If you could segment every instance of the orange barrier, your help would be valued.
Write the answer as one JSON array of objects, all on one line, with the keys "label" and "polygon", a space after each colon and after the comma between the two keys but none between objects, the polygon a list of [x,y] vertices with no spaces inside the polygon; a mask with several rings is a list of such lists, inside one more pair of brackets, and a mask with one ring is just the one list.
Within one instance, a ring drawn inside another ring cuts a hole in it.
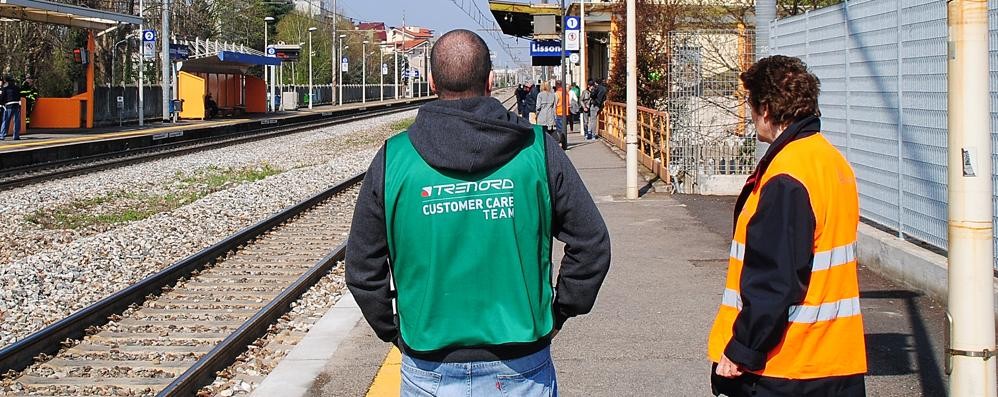
[{"label": "orange barrier", "polygon": [[84,128],[86,124],[81,111],[85,102],[83,99],[85,95],[79,95],[69,98],[37,98],[31,125],[32,128]]},{"label": "orange barrier", "polygon": [[[86,92],[67,98],[37,98],[31,124],[31,128],[93,128],[94,120],[94,61],[92,58],[86,66]],[[95,54],[94,34],[91,30],[88,34],[87,49],[90,54]],[[21,107],[26,113],[26,107]]]},{"label": "orange barrier", "polygon": [[185,72],[179,72],[178,77],[178,99],[183,100],[183,109],[179,114],[180,118],[191,119],[205,119],[205,106],[206,84],[205,79],[196,75]]},{"label": "orange barrier", "polygon": [[245,104],[247,113],[265,113],[267,110],[267,104],[266,100],[267,96],[267,88],[263,79],[251,76],[245,76]]}]

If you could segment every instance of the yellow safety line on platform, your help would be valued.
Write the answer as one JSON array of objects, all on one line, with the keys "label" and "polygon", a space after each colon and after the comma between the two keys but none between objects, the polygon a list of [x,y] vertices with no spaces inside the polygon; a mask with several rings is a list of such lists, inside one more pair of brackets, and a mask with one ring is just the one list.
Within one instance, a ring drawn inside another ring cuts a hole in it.
[{"label": "yellow safety line on platform", "polygon": [[88,141],[104,139],[155,134],[159,132],[169,132],[187,129],[203,127],[213,127],[230,125],[251,120],[252,119],[239,119],[230,121],[216,122],[212,122],[201,124],[182,126],[161,127],[146,129],[122,132],[89,135],[70,138],[52,139],[34,142],[25,142],[0,146],[0,150],[5,150],[26,147],[41,146]]},{"label": "yellow safety line on platform", "polygon": [[401,381],[401,353],[396,347],[392,347],[384,361],[366,395],[368,397],[396,397],[400,395]]}]

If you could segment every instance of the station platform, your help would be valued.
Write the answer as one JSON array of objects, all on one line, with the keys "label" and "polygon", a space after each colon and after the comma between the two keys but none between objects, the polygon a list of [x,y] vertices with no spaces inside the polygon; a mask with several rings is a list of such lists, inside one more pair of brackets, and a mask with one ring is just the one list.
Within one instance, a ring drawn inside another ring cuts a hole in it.
[{"label": "station platform", "polygon": [[167,138],[175,138],[184,133],[192,133],[225,127],[237,127],[245,125],[259,125],[272,119],[276,125],[286,121],[293,121],[319,115],[329,115],[334,112],[341,113],[345,111],[365,109],[375,107],[409,103],[425,98],[404,98],[404,99],[345,104],[341,106],[337,105],[328,105],[316,106],[312,109],[304,108],[293,111],[286,111],[248,115],[234,118],[219,118],[208,120],[181,120],[176,123],[163,123],[157,118],[143,126],[131,125],[85,129],[32,129],[20,136],[20,140],[14,141],[10,135],[3,141],[0,141],[0,154],[44,149],[59,146],[149,136]]},{"label": "station platform", "polygon": [[[612,240],[613,262],[595,307],[591,314],[570,319],[552,344],[560,396],[709,396],[709,364],[706,358],[706,338],[721,299],[728,259],[734,197],[670,195],[648,183],[637,200],[624,200],[625,164],[619,153],[601,141],[585,141],[571,133],[569,155],[589,189],[608,226]],[[866,381],[868,396],[946,395],[946,382],[942,366],[944,305],[895,284],[861,266],[861,303],[865,321],[869,371]],[[257,396],[399,396],[399,357],[397,351],[376,338],[351,297],[346,295],[253,393]],[[556,244],[554,264],[559,265],[562,247]]]}]

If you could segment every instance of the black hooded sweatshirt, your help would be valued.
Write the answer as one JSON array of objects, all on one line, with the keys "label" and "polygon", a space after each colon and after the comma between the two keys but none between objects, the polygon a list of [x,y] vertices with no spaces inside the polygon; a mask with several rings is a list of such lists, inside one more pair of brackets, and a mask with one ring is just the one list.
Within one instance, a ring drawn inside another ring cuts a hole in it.
[{"label": "black hooded sweatshirt", "polygon": [[[408,131],[409,137],[420,156],[432,167],[447,171],[471,173],[494,169],[505,164],[530,143],[534,134],[533,125],[509,111],[494,97],[476,97],[467,99],[434,101],[421,107],[414,123]],[[594,305],[597,293],[609,269],[610,259],[610,240],[605,224],[582,180],[564,152],[552,138],[545,134],[545,148],[552,205],[552,236],[566,244],[556,285],[553,309],[556,329],[560,329],[568,318],[589,312]],[[400,337],[398,325],[393,309],[389,270],[384,194],[385,157],[383,146],[375,157],[366,175],[357,201],[346,253],[346,282],[368,322],[380,339],[397,344],[408,354]],[[539,351],[550,344],[550,336],[526,345],[483,348],[472,346],[443,350],[414,356],[434,361],[449,362],[490,361],[519,357]]]}]

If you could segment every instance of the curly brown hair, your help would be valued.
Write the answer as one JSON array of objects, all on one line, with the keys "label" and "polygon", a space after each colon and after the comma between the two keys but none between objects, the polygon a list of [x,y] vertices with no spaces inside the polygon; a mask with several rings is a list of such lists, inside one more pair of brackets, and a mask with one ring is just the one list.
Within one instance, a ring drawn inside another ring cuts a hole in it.
[{"label": "curly brown hair", "polygon": [[762,58],[739,76],[748,94],[748,101],[757,114],[761,114],[767,109],[770,120],[775,124],[784,126],[797,120],[809,116],[820,116],[818,101],[820,89],[820,81],[813,73],[809,72],[805,63],[798,58],[779,55]]}]

